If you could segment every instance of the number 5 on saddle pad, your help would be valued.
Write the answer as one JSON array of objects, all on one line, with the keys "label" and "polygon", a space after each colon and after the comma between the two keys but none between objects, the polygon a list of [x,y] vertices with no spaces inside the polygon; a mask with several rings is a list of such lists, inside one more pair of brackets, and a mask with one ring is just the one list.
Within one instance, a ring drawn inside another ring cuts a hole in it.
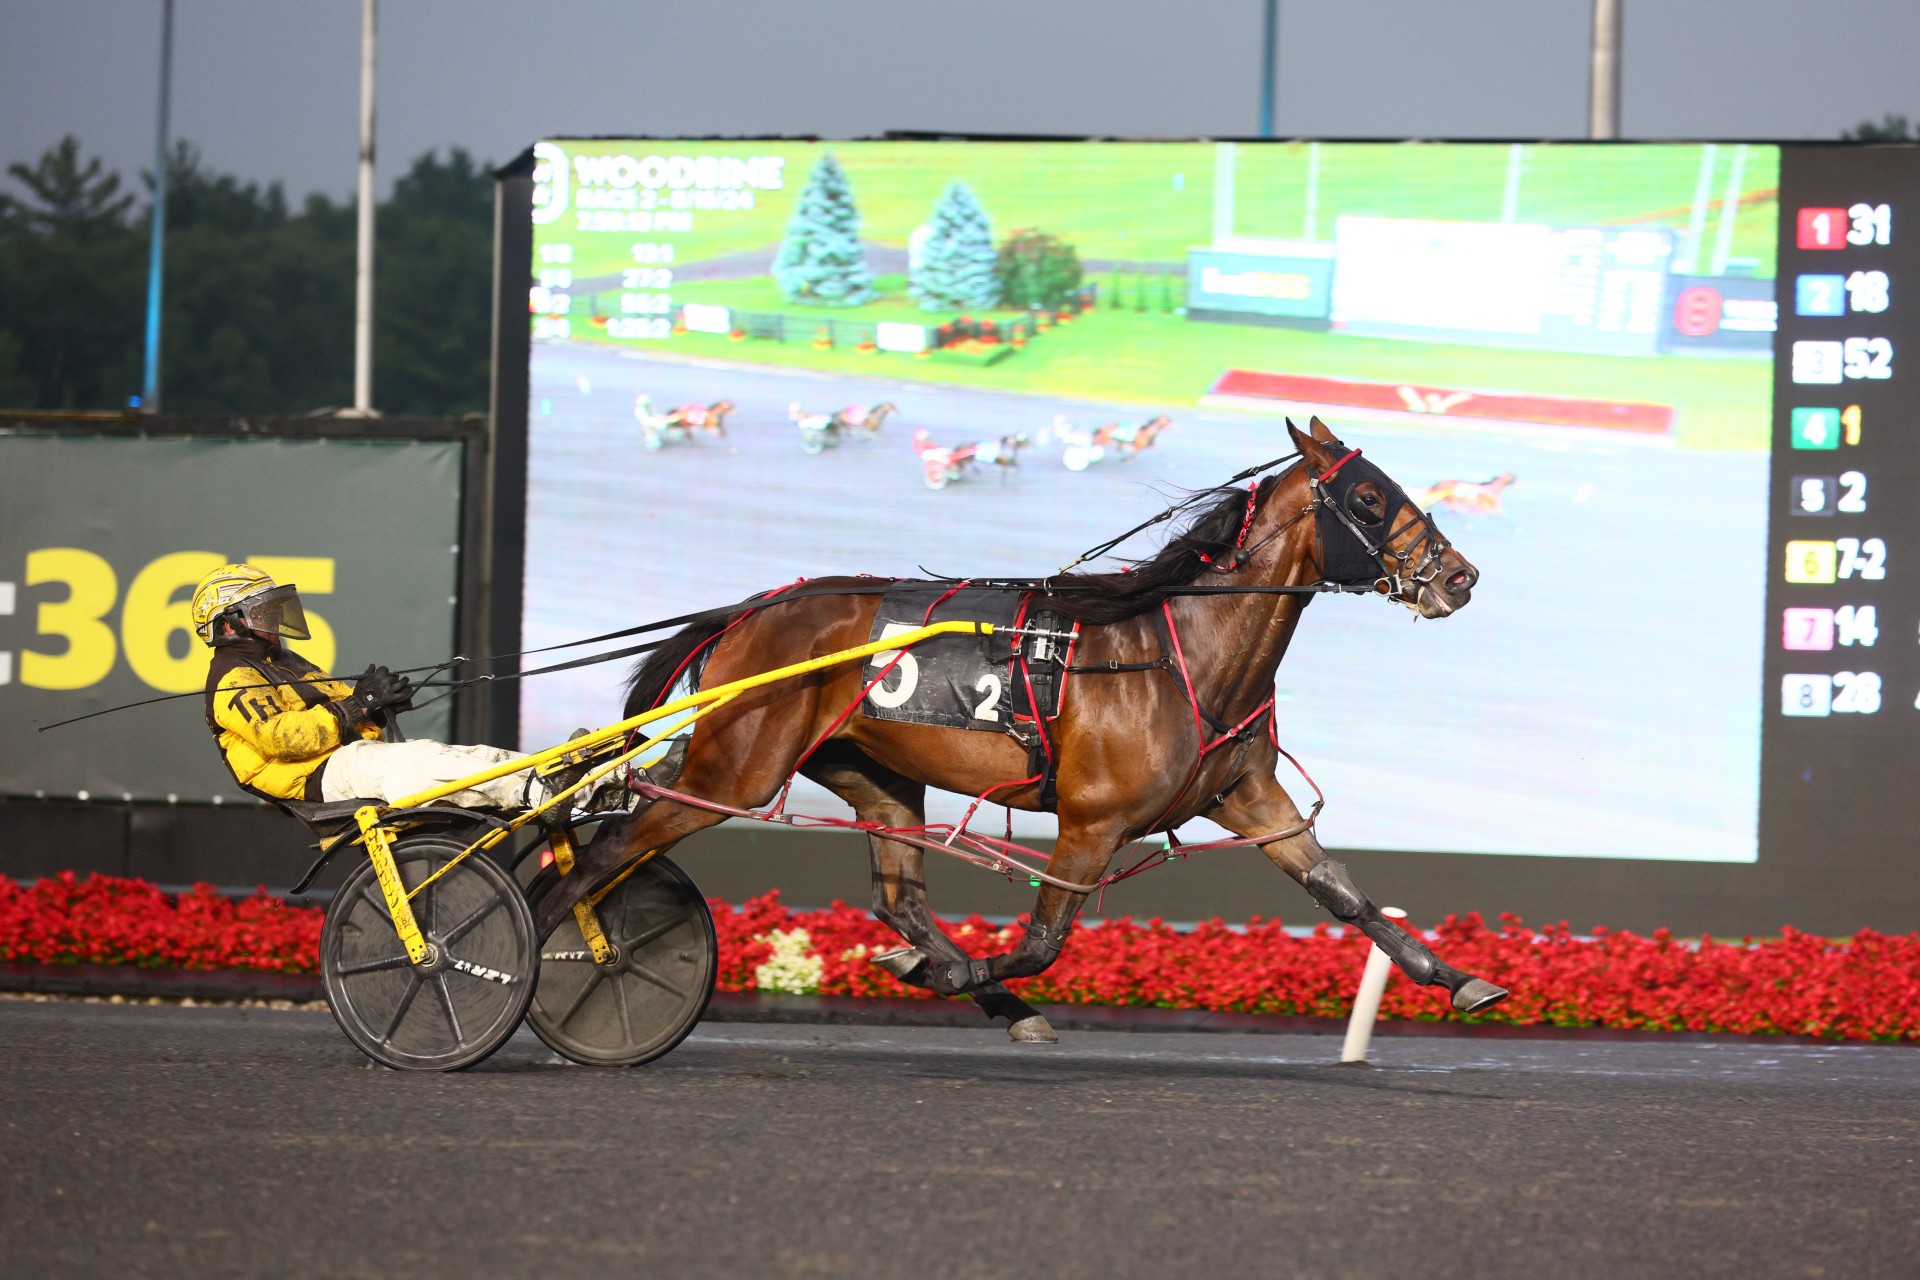
[{"label": "number 5 on saddle pad", "polygon": [[[862,671],[870,686],[862,710],[870,718],[943,727],[1020,734],[1019,721],[1032,722],[1035,700],[1049,721],[1060,713],[1072,640],[1059,638],[1078,630],[1052,611],[1030,609],[1028,594],[934,583],[916,583],[889,590],[881,600],[869,639],[877,641],[939,621],[966,620],[992,623],[996,634],[935,636],[904,653],[893,649],[874,654]],[[1057,633],[1061,636],[1004,634],[1015,627]]]}]

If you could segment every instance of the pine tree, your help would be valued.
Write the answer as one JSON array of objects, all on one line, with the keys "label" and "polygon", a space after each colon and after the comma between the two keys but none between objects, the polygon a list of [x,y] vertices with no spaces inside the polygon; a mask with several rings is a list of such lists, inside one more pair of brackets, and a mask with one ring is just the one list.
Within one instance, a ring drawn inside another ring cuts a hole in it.
[{"label": "pine tree", "polygon": [[1001,289],[990,221],[985,210],[964,182],[953,181],[933,207],[929,234],[918,267],[912,274],[911,293],[924,311],[985,309],[1000,301]]},{"label": "pine tree", "polygon": [[786,233],[773,262],[772,273],[785,298],[794,303],[825,306],[855,306],[872,300],[875,295],[859,237],[859,216],[846,174],[830,151],[816,161],[787,225]]}]

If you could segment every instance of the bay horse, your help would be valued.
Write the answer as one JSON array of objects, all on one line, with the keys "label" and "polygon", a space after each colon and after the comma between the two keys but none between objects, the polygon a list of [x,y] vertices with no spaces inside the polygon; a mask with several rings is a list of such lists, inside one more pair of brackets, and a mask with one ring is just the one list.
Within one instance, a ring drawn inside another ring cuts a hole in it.
[{"label": "bay horse", "polygon": [[[1287,424],[1300,460],[1246,488],[1206,490],[1189,501],[1187,525],[1154,556],[1118,573],[1065,573],[1030,583],[1034,603],[1081,623],[1073,669],[1081,672],[1051,728],[1059,834],[1046,872],[1090,892],[1126,843],[1203,816],[1247,838],[1339,921],[1360,928],[1419,986],[1444,985],[1456,1010],[1476,1013],[1507,997],[1506,990],[1450,966],[1384,915],[1322,847],[1276,775],[1277,741],[1270,731],[1276,670],[1316,589],[1372,590],[1428,618],[1444,618],[1466,605],[1479,575],[1396,483],[1313,419],[1310,436]],[[748,809],[766,805],[797,770],[848,802],[861,821],[899,829],[921,825],[929,785],[1030,811],[1046,808],[1044,782],[1028,777],[1029,750],[1013,737],[871,718],[861,712],[866,669],[851,662],[748,692],[695,725],[675,776],[660,781],[687,797]],[[1044,884],[1017,945],[1008,953],[975,959],[938,928],[927,898],[921,849],[869,829],[874,913],[908,944],[875,960],[909,985],[973,998],[990,1018],[1005,1018],[1015,1041],[1053,1042],[1052,1027],[1003,983],[1045,971],[1059,954],[1087,894]],[[683,675],[705,688],[868,642],[881,588],[871,579],[812,580],[789,602],[763,596],[737,614],[680,631],[640,663],[629,685],[628,716],[659,704]],[[605,823],[571,875],[534,886],[538,936],[548,937],[579,899],[643,856],[724,819],[712,811],[662,797]]]},{"label": "bay horse", "polygon": [[1516,482],[1515,473],[1505,472],[1486,482],[1471,482],[1454,479],[1441,480],[1423,491],[1417,491],[1411,496],[1422,509],[1430,510],[1439,505],[1444,505],[1454,512],[1477,515],[1484,514],[1500,514],[1503,510],[1502,493]]},{"label": "bay horse", "polygon": [[690,432],[703,431],[724,438],[726,433],[724,425],[726,417],[732,412],[735,406],[730,400],[722,399],[709,404],[696,402],[680,406],[670,411],[666,416],[669,425],[685,428]]},{"label": "bay horse", "polygon": [[848,406],[834,412],[830,417],[831,424],[842,432],[849,433],[860,430],[868,440],[878,435],[886,419],[899,411],[892,402],[882,402],[872,406]]}]

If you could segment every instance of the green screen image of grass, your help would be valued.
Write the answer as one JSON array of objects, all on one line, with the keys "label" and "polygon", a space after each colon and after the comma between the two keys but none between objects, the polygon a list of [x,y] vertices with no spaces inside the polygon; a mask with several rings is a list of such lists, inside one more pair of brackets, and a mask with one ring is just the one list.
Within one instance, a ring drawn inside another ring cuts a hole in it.
[{"label": "green screen image of grass", "polygon": [[[1736,149],[1681,145],[1611,147],[1529,146],[1516,151],[1504,144],[1278,144],[1237,146],[1226,161],[1215,144],[993,143],[701,144],[684,147],[698,154],[784,156],[786,189],[758,194],[753,209],[696,215],[694,234],[675,236],[674,304],[715,303],[746,313],[782,315],[801,340],[777,342],[678,332],[667,343],[609,340],[599,322],[619,311],[618,271],[630,263],[631,234],[571,232],[564,223],[539,228],[540,238],[574,244],[576,280],[607,285],[577,293],[574,336],[671,358],[674,354],[971,386],[1030,394],[1159,405],[1193,403],[1229,367],[1566,396],[1641,400],[1675,406],[1677,443],[1696,448],[1765,449],[1771,372],[1765,359],[1584,355],[1188,321],[1184,314],[1186,252],[1216,240],[1216,187],[1230,162],[1232,236],[1328,242],[1340,215],[1667,229],[1687,243],[1698,195],[1712,193],[1707,240],[1722,236],[1728,272],[1764,278],[1774,274],[1778,149],[1758,146]],[[956,183],[985,214],[997,245],[1021,230],[1042,232],[1069,247],[1099,298],[1095,308],[990,365],[915,357],[808,339],[834,332],[828,321],[943,323],[960,314],[1009,321],[1026,313],[1005,305],[940,305],[906,272],[910,237],[952,199]],[[832,154],[854,212],[864,282],[855,305],[819,305],[784,288],[771,271],[800,201],[825,154]],[[617,153],[632,143],[568,144],[577,151]]]}]

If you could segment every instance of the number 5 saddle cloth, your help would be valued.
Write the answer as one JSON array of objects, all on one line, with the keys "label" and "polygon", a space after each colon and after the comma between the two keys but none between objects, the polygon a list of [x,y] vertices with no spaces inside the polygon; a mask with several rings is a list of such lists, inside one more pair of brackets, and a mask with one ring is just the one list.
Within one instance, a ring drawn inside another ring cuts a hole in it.
[{"label": "number 5 saddle cloth", "polygon": [[[868,659],[863,676],[869,686],[861,709],[871,718],[951,728],[1008,733],[1026,744],[1038,738],[1034,731],[1035,707],[1047,721],[1059,714],[1078,625],[1049,610],[1032,608],[1031,594],[948,583],[907,581],[887,590],[876,613],[870,639],[879,640],[940,621],[963,620],[992,623],[993,635],[943,635],[921,641],[895,662],[898,651],[883,651]],[[1027,628],[1050,634],[1011,635],[1010,628]]]}]

